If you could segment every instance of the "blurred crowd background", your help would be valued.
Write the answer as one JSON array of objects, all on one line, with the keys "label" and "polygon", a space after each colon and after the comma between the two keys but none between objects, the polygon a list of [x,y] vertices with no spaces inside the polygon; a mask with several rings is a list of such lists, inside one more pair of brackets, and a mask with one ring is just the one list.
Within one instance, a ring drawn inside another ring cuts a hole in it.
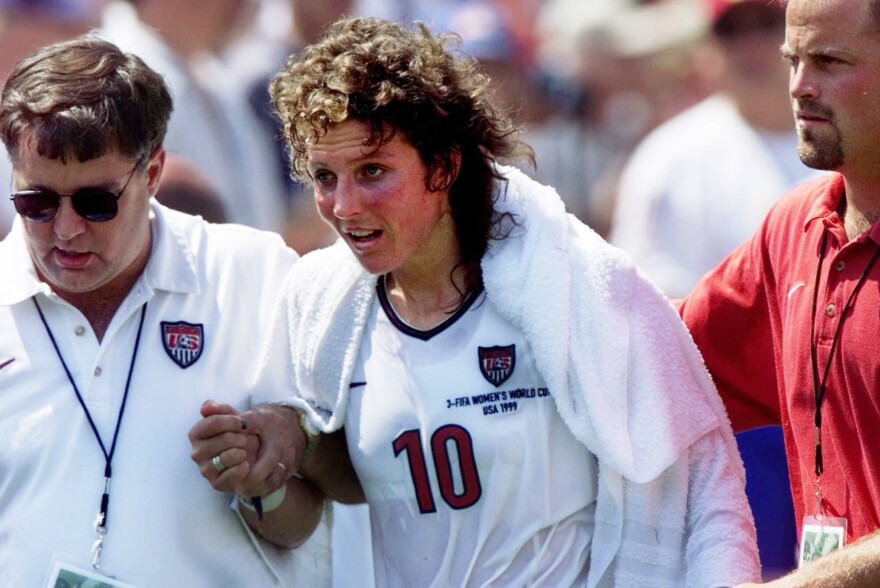
[{"label": "blurred crowd background", "polygon": [[[170,154],[158,196],[163,203],[217,221],[232,221],[278,232],[301,254],[330,243],[334,235],[318,217],[309,188],[291,182],[286,157],[268,97],[268,82],[288,56],[319,37],[324,27],[343,15],[377,16],[406,23],[420,19],[436,31],[455,31],[461,38],[461,50],[482,63],[501,102],[514,111],[536,153],[537,168],[523,170],[557,189],[570,212],[629,253],[669,297],[684,296],[699,278],[755,230],[769,207],[791,186],[815,173],[799,163],[787,89],[788,67],[778,52],[784,38],[784,12],[773,0],[0,0],[0,81],[5,81],[15,62],[43,45],[93,30],[139,56],[166,78],[176,101],[165,146]],[[766,580],[793,567],[794,524],[780,440],[777,466],[764,456],[747,462],[750,480],[773,497],[764,515],[754,503]],[[15,214],[9,198],[0,198],[0,238],[8,231]],[[0,183],[12,191],[11,167],[5,152],[0,154]],[[750,461],[772,472],[755,474]],[[762,439],[757,444],[764,451],[770,444]]]},{"label": "blurred crowd background", "polygon": [[[463,52],[479,60],[492,78],[499,100],[514,110],[537,154],[537,169],[527,171],[558,190],[569,210],[601,234],[630,251],[666,292],[675,295],[686,293],[695,278],[753,230],[773,199],[807,172],[797,161],[786,87],[787,67],[779,56],[784,17],[781,9],[753,0],[221,0],[0,0],[0,77],[3,81],[16,61],[41,45],[94,29],[144,60],[167,79],[176,102],[166,146],[172,154],[159,198],[171,206],[198,213],[211,220],[228,220],[277,231],[300,253],[328,244],[333,236],[318,218],[308,189],[291,182],[266,87],[287,56],[317,37],[326,25],[343,14],[377,16],[405,22],[421,20],[437,31],[453,31],[461,35]],[[778,162],[779,174],[756,204],[745,203],[759,188],[739,184],[751,171],[750,154],[735,158],[737,134],[699,121],[663,127],[705,101],[720,98],[745,126],[759,130],[759,140],[769,148],[760,157]],[[716,187],[723,183],[733,195],[714,221],[701,217],[707,212],[692,202],[695,197],[717,205]],[[630,161],[635,150],[655,131],[661,134],[640,166]],[[686,277],[676,274],[679,252],[709,252],[708,259],[687,259]],[[0,200],[0,236],[8,229],[13,213],[7,198]],[[0,162],[0,180],[10,187],[8,160]],[[676,204],[676,192],[687,186],[688,201]],[[728,174],[717,168],[730,156],[735,160]],[[678,240],[673,252],[659,251]],[[720,163],[708,170],[706,160]]]}]

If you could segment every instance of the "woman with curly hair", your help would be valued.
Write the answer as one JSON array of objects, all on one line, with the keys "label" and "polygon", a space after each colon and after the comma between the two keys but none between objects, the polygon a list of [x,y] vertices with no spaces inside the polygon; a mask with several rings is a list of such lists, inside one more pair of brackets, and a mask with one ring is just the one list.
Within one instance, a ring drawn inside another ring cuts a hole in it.
[{"label": "woman with curly hair", "polygon": [[[250,425],[243,433],[231,406],[210,414],[193,429],[194,456],[207,461],[219,454],[228,470],[206,476],[217,489],[261,498],[262,518],[245,506],[242,513],[258,533],[278,544],[291,545],[290,531],[320,508],[287,495],[284,480],[301,476],[329,499],[369,504],[377,586],[603,586],[608,585],[727,586],[759,578],[754,529],[744,490],[744,475],[727,419],[697,351],[673,308],[627,258],[566,212],[557,194],[507,164],[533,157],[509,115],[493,106],[489,81],[475,62],[458,51],[455,37],[375,19],[345,19],[330,27],[323,39],[291,58],[270,86],[297,178],[312,185],[319,212],[341,237],[335,245],[302,257],[290,274],[257,382],[267,402],[242,415]],[[245,434],[259,434],[259,448],[243,452]]]}]

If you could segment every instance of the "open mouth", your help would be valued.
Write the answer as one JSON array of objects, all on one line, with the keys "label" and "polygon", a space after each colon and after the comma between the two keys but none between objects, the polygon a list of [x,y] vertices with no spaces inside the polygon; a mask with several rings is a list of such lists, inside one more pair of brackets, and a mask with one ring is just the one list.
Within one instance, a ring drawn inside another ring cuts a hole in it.
[{"label": "open mouth", "polygon": [[381,233],[379,230],[355,230],[353,231],[347,231],[346,234],[351,241],[357,243],[365,243],[378,238]]},{"label": "open mouth", "polygon": [[83,252],[83,253],[58,249],[54,250],[55,257],[58,263],[63,266],[72,268],[81,267],[88,262],[91,253]]}]

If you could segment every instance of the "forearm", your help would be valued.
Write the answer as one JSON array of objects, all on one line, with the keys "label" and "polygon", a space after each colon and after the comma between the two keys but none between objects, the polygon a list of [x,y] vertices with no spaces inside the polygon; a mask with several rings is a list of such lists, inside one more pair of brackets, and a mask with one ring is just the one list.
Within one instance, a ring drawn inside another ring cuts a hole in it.
[{"label": "forearm", "polygon": [[283,405],[263,405],[262,409],[274,412],[279,425],[286,429],[286,434],[277,436],[286,446],[280,452],[281,456],[280,460],[288,470],[309,481],[326,496],[331,499],[345,504],[364,503],[363,491],[349,456],[344,429],[330,433],[321,433],[311,439],[302,426],[301,412]]},{"label": "forearm", "polygon": [[280,505],[268,511],[264,511],[261,520],[256,509],[248,506],[246,499],[239,498],[239,510],[250,527],[264,539],[280,547],[292,549],[300,546],[307,540],[318,526],[323,512],[324,502],[324,494],[305,479],[291,478],[285,482],[286,494]]},{"label": "forearm", "polygon": [[320,435],[320,440],[313,453],[308,460],[300,464],[299,469],[300,474],[311,481],[329,497],[334,500],[346,504],[353,504],[365,502],[364,493],[350,459],[344,429],[333,433]]},{"label": "forearm", "polygon": [[880,586],[880,531],[877,531],[844,548],[814,561],[794,572],[767,585],[776,588],[808,588]]}]

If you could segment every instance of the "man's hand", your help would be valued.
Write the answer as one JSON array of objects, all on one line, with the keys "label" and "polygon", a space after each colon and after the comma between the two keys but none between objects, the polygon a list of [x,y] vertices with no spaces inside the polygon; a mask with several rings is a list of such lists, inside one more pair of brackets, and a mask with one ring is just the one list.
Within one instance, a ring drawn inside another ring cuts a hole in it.
[{"label": "man's hand", "polygon": [[200,471],[216,490],[248,496],[265,496],[277,490],[295,471],[305,447],[305,437],[299,425],[298,414],[292,409],[276,405],[259,405],[246,412],[240,413],[231,406],[208,400],[203,404],[200,411],[203,418],[188,432],[192,447],[191,457],[199,466]]},{"label": "man's hand", "polygon": [[189,432],[189,438],[192,446],[191,457],[198,466],[202,475],[217,490],[223,492],[236,492],[250,473],[252,466],[257,460],[260,447],[260,439],[252,430],[247,420],[242,417],[234,407],[208,400],[203,404],[200,411],[203,418],[196,423]]}]

